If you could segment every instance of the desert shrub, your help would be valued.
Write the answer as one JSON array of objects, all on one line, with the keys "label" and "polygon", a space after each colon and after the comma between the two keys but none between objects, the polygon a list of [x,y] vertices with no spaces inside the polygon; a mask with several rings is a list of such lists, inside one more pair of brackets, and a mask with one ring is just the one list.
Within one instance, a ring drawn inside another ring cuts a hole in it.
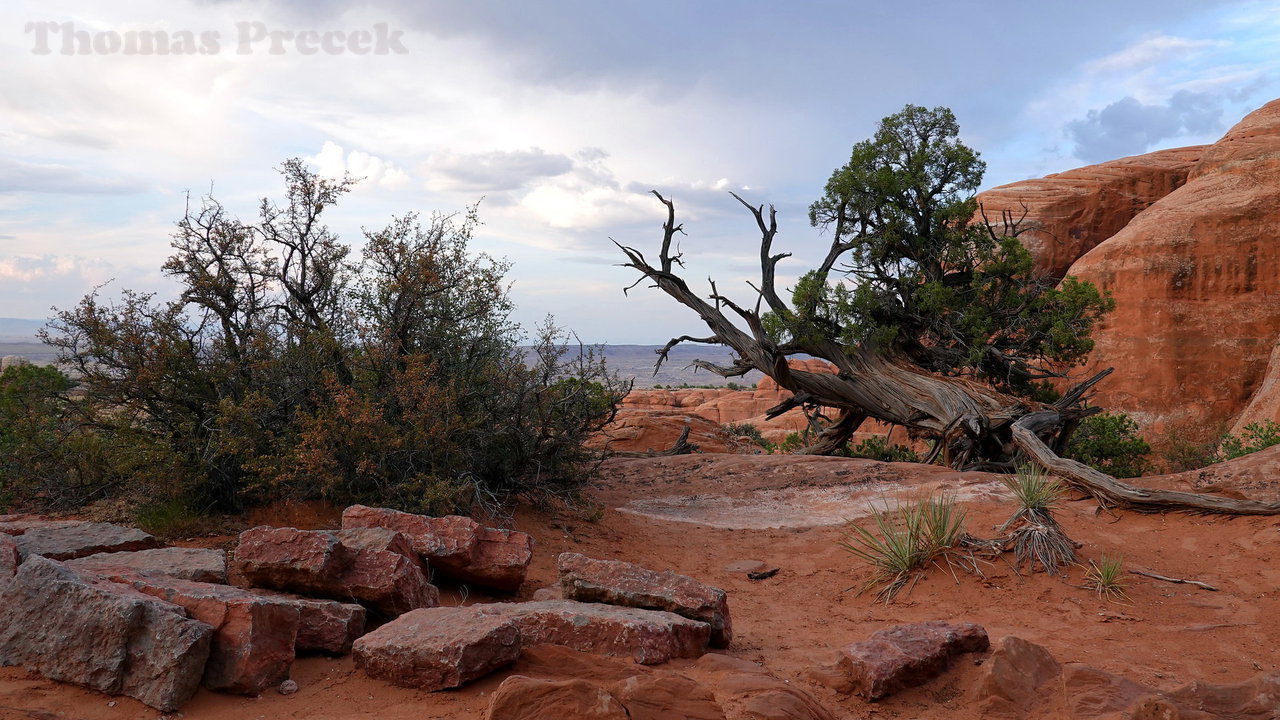
[{"label": "desert shrub", "polygon": [[519,493],[535,499],[571,498],[591,475],[598,457],[582,448],[583,439],[610,419],[627,386],[607,370],[599,350],[576,344],[550,320],[537,330],[532,354],[521,346],[528,338],[512,320],[505,262],[468,251],[477,215],[393,218],[383,229],[368,231],[358,258],[321,219],[352,184],[320,178],[297,159],[283,165],[287,199],[282,205],[263,199],[256,222],[242,222],[211,197],[193,205],[178,225],[165,271],[183,290],[175,300],[129,292],[107,301],[93,293],[52,322],[44,336],[79,380],[74,410],[107,448],[131,449],[123,459],[162,456],[163,479],[129,482],[169,515],[234,509],[279,499],[361,501],[434,512],[496,506]]},{"label": "desert shrub", "polygon": [[1021,465],[1014,475],[1001,475],[1001,481],[1017,501],[1019,507],[1006,523],[998,529],[1002,533],[1009,532],[1007,543],[1014,550],[1017,566],[1027,565],[1033,573],[1037,563],[1052,576],[1062,568],[1076,560],[1074,545],[1057,522],[1053,511],[1066,491],[1060,482],[1032,465]]},{"label": "desert shrub", "polygon": [[920,456],[910,448],[901,444],[891,443],[885,438],[873,436],[863,440],[856,445],[851,447],[848,454],[852,457],[868,458],[885,462],[920,462]]},{"label": "desert shrub", "polygon": [[907,584],[914,575],[945,555],[958,545],[963,537],[964,511],[957,507],[953,495],[932,496],[892,507],[870,508],[874,531],[850,522],[838,544],[849,553],[869,564],[874,574],[871,580],[862,588],[863,592],[879,585],[878,597],[888,602]]},{"label": "desert shrub", "polygon": [[1101,559],[1097,562],[1090,560],[1088,566],[1084,568],[1085,587],[1094,590],[1100,598],[1128,601],[1129,598],[1125,591],[1126,584],[1123,579],[1123,557],[1114,557],[1103,555]]},{"label": "desert shrub", "polygon": [[1084,463],[1103,472],[1119,478],[1139,477],[1151,467],[1147,457],[1151,450],[1150,446],[1138,432],[1137,423],[1125,413],[1107,413],[1103,412],[1085,418],[1071,437],[1066,450],[1066,456]]},{"label": "desert shrub", "polygon": [[749,423],[728,423],[723,426],[726,432],[736,437],[747,437],[762,448],[767,448],[771,445],[763,436],[760,430],[755,426]]},{"label": "desert shrub", "polygon": [[805,447],[805,441],[801,434],[797,432],[791,432],[786,435],[782,441],[766,448],[770,454],[791,454]]},{"label": "desert shrub", "polygon": [[1239,435],[1229,434],[1225,435],[1219,443],[1214,459],[1219,462],[1232,459],[1280,444],[1280,424],[1272,420],[1268,420],[1261,422],[1247,424]]}]

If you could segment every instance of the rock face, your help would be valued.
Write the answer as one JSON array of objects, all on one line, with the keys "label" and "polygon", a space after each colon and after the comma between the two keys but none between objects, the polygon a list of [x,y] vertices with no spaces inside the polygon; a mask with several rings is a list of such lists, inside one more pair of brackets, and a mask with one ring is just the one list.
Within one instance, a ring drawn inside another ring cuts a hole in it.
[{"label": "rock face", "polygon": [[394,617],[414,609],[436,606],[439,601],[439,590],[429,583],[418,561],[406,555],[408,541],[397,533],[377,532],[345,533],[345,543],[341,533],[280,528],[258,527],[242,532],[235,553],[236,569],[254,586],[337,599],[354,599],[386,617]]},{"label": "rock face", "polygon": [[515,623],[507,617],[477,613],[472,608],[454,607],[439,607],[412,611],[357,640],[353,649],[355,665],[372,677],[402,686],[431,691],[457,687],[515,662],[520,652],[520,635]]},{"label": "rock face", "polygon": [[659,573],[628,562],[592,559],[577,553],[563,553],[558,556],[559,582],[566,599],[666,611],[708,624],[711,629],[710,642],[713,647],[727,647],[732,640],[732,628],[725,591],[669,571]]},{"label": "rock face", "polygon": [[226,551],[213,549],[175,548],[157,548],[138,551],[103,553],[67,561],[67,566],[82,572],[107,574],[116,569],[126,569],[149,574],[158,574],[200,582],[227,584]]},{"label": "rock face", "polygon": [[510,619],[518,627],[522,645],[548,644],[561,645],[585,652],[616,656],[629,656],[642,665],[662,663],[674,658],[689,658],[701,656],[706,651],[711,629],[706,623],[690,620],[672,613],[566,600],[550,600],[524,603],[500,603],[472,606],[477,613]]},{"label": "rock face", "polygon": [[165,576],[133,574],[112,579],[126,580],[134,589],[184,608],[192,617],[214,627],[214,636],[202,683],[210,689],[234,693],[254,695],[287,679],[295,656],[295,647],[299,625],[299,610],[286,601],[256,594],[231,586],[194,582]]},{"label": "rock face", "polygon": [[51,679],[73,683],[109,694],[124,694],[165,712],[176,710],[194,694],[204,672],[214,628],[204,622],[188,618],[182,608],[105,581],[91,582],[67,567],[39,556],[27,558],[15,578],[0,594],[0,665],[22,665]]},{"label": "rock face", "polygon": [[1214,685],[1198,682],[1170,692],[1163,692],[1082,664],[1058,662],[1044,647],[1010,635],[1002,639],[984,666],[977,693],[983,717],[1009,720],[1046,717],[1064,717],[1073,720],[1109,720],[1113,718],[1131,718],[1135,720],[1213,720],[1224,718],[1239,720],[1261,720],[1275,717],[1280,699],[1280,675],[1259,675],[1248,681],[1233,685]]},{"label": "rock face", "polygon": [[385,528],[403,533],[424,562],[438,573],[458,580],[504,591],[514,591],[522,584],[532,557],[533,538],[525,533],[484,527],[472,519],[460,516],[430,517],[381,508],[354,505],[343,511],[342,522],[344,530],[362,528]]},{"label": "rock face", "polygon": [[983,627],[970,623],[952,624],[939,621],[930,622],[896,626],[878,631],[867,640],[855,643],[841,650],[833,666],[814,672],[814,677],[841,692],[857,694],[872,700],[878,699],[898,690],[922,684],[945,671],[959,654],[986,650],[990,643]]},{"label": "rock face", "polygon": [[16,575],[21,559],[17,545],[11,537],[0,533],[0,591],[4,588],[12,578]]},{"label": "rock face", "polygon": [[1090,250],[1120,231],[1138,214],[1185,183],[1192,168],[1206,151],[1206,145],[1154,152],[1075,169],[1037,179],[1021,181],[984,191],[977,198],[988,220],[999,228],[1003,213],[1009,213],[1014,221],[1026,214],[1020,227],[1027,229],[1019,237],[1033,254],[1037,271],[1057,278],[1063,277],[1074,262]]},{"label": "rock face", "polygon": [[504,680],[495,693],[485,716],[486,720],[562,720],[570,718],[577,720],[628,720],[632,717],[619,701],[603,688],[587,680],[575,679],[558,681],[535,679],[519,675],[514,675]]},{"label": "rock face", "polygon": [[15,535],[15,541],[23,558],[33,554],[56,560],[67,560],[102,553],[140,550],[157,547],[160,543],[151,535],[141,530],[105,523],[79,522],[47,521],[55,525],[27,524],[21,533]]},{"label": "rock face", "polygon": [[[1273,101],[1248,116],[1204,152],[1184,184],[1137,215],[1122,229],[1074,263],[1069,272],[1113,293],[1118,306],[1095,335],[1097,343],[1083,374],[1114,366],[1117,372],[1098,387],[1095,403],[1132,414],[1145,428],[1201,439],[1231,425],[1264,386],[1280,328],[1280,227],[1276,208],[1280,207],[1280,101]],[[1280,408],[1251,407],[1255,417],[1274,416]]]}]

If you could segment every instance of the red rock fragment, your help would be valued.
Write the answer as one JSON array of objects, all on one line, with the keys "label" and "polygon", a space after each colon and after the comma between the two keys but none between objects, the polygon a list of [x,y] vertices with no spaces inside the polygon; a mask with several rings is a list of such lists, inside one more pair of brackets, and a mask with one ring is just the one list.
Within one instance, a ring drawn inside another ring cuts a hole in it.
[{"label": "red rock fragment", "polygon": [[960,654],[986,650],[990,644],[985,629],[973,623],[950,624],[940,620],[906,625],[898,625],[876,632],[868,639],[851,645],[841,650],[834,666],[814,673],[815,677],[841,692],[852,692],[874,700],[901,689],[921,684],[945,671],[954,657]]},{"label": "red rock fragment", "polygon": [[567,599],[665,611],[707,623],[711,628],[710,644],[716,647],[727,647],[732,640],[732,628],[725,591],[669,571],[659,573],[635,564],[621,561],[592,559],[577,553],[563,553],[558,556],[559,580],[562,591]]},{"label": "red rock fragment", "polygon": [[411,611],[358,639],[353,646],[354,663],[371,677],[402,686],[431,691],[457,687],[515,662],[520,652],[520,636],[515,622],[504,616],[480,613],[469,607],[438,607]]},{"label": "red rock fragment", "polygon": [[131,570],[142,573],[159,574],[199,582],[226,584],[227,580],[226,552],[222,550],[172,547],[126,552],[102,553],[67,561],[67,565],[78,571],[108,575],[115,569]]}]

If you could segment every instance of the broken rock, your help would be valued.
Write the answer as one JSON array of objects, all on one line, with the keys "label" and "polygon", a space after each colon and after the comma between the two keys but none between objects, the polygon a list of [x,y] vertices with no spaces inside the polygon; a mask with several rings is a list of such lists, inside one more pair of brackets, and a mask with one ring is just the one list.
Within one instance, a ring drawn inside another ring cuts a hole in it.
[{"label": "broken rock", "polygon": [[944,672],[955,657],[961,654],[986,650],[989,645],[987,634],[981,626],[971,623],[950,624],[939,620],[895,626],[875,632],[869,639],[851,645],[839,651],[835,664],[814,672],[813,677],[840,692],[853,693],[875,700],[901,689],[921,684]]},{"label": "broken rock", "polygon": [[558,558],[560,585],[566,598],[580,601],[604,603],[639,608],[662,610],[707,623],[711,628],[710,644],[716,647],[727,647],[732,639],[732,628],[725,591],[669,571],[659,573],[628,562],[592,559],[577,553],[561,553]]},{"label": "broken rock", "polygon": [[520,653],[520,635],[514,620],[500,615],[478,613],[471,607],[437,607],[411,611],[358,639],[353,646],[354,663],[371,677],[405,687],[431,691],[457,687],[511,664]]},{"label": "broken rock", "polygon": [[17,545],[11,537],[0,533],[0,589],[1,591],[16,574],[21,560]]},{"label": "broken rock", "polygon": [[127,569],[143,573],[164,575],[199,582],[226,584],[227,578],[226,551],[213,549],[179,548],[174,547],[125,552],[102,553],[67,561],[68,566],[78,571],[110,575],[111,569]]},{"label": "broken rock", "polygon": [[581,651],[613,656],[629,656],[643,665],[662,663],[674,658],[691,658],[701,656],[706,650],[710,634],[710,625],[664,611],[648,610],[566,600],[551,600],[525,603],[500,603],[472,606],[477,613],[511,619],[520,630],[521,642],[526,645],[547,644],[563,645]]},{"label": "broken rock", "polygon": [[142,594],[126,586],[85,577],[59,563],[36,556],[27,559],[12,582],[0,595],[0,665],[22,665],[54,680],[69,682],[110,694],[124,694],[165,712],[176,710],[196,692],[209,655],[213,628],[204,622],[188,618],[182,608]]},{"label": "broken rock", "polygon": [[61,521],[45,521],[56,524],[46,525],[28,525],[21,534],[13,536],[22,556],[39,555],[54,560],[67,560],[102,553],[140,550],[158,547],[160,543],[151,535],[141,530],[107,523],[76,522],[63,525]]}]

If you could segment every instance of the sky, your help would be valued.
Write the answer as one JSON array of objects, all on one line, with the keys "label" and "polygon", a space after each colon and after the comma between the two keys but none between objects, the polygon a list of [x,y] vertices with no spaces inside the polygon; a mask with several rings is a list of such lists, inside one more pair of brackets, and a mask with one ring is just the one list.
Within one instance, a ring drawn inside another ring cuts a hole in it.
[{"label": "sky", "polygon": [[[171,297],[176,288],[159,272],[187,197],[212,193],[233,212],[250,220],[261,197],[282,198],[281,161],[300,156],[325,175],[363,178],[325,218],[353,247],[396,215],[458,212],[478,201],[481,222],[471,249],[508,260],[517,320],[530,329],[549,313],[586,342],[653,344],[704,330],[693,315],[654,289],[622,290],[637,278],[610,239],[655,255],[666,211],[648,191],[672,197],[687,234],[681,241],[691,284],[751,301],[758,249],[754,220],[728,193],[777,208],[781,231],[774,247],[795,253],[778,268],[783,287],[821,259],[828,241],[807,224],[806,210],[855,143],[872,135],[878,120],[910,104],[953,108],[964,140],[988,162],[984,188],[1157,149],[1212,142],[1247,113],[1280,94],[1280,0],[1217,3],[1203,0],[939,1],[756,2],[752,0],[486,2],[482,0],[111,0],[6,0],[0,7],[0,317],[45,318],[96,288],[109,297],[126,288]],[[162,36],[171,52],[156,52]]]}]

